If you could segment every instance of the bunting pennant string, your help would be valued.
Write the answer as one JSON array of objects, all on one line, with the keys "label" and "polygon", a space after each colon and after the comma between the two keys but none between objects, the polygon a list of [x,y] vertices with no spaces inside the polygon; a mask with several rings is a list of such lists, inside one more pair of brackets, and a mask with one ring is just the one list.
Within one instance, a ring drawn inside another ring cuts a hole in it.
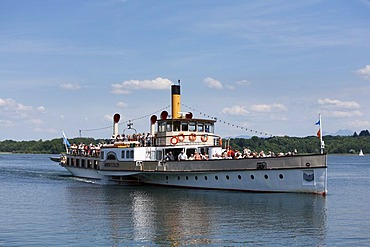
[{"label": "bunting pennant string", "polygon": [[228,122],[220,119],[216,117],[213,117],[207,114],[203,113],[200,111],[192,107],[186,105],[182,103],[182,105],[192,111],[199,113],[199,114],[204,116],[215,120],[226,125],[226,124],[229,126],[236,127],[236,128],[244,130],[249,131],[252,133],[258,134],[270,137],[273,137],[273,135],[266,132],[265,132],[254,130],[244,127],[231,123]]},{"label": "bunting pennant string", "polygon": [[[232,127],[251,132],[252,133],[258,134],[266,136],[273,137],[273,135],[266,132],[259,131],[251,129],[228,122],[223,120],[216,117],[213,117],[192,107],[182,104],[182,105],[190,110],[191,110],[198,113],[203,116],[208,118],[213,119],[216,121]],[[170,108],[170,105],[167,106],[162,108],[154,112],[135,118],[130,119],[126,121],[119,123],[119,125],[125,124],[146,118],[150,117],[150,116],[167,109]],[[114,127],[111,125],[109,126],[91,129],[79,129],[80,133],[83,132],[99,131],[101,130],[110,129]]]}]

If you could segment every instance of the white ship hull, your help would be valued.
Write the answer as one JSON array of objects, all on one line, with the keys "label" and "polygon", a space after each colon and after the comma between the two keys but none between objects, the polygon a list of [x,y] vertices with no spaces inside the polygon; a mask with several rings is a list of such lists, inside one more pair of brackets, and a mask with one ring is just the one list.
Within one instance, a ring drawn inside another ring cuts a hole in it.
[{"label": "white ship hull", "polygon": [[[236,190],[262,192],[289,192],[312,193],[326,193],[326,168],[316,168],[314,169],[295,169],[273,170],[236,171],[215,172],[189,173],[179,173],[175,174],[171,173],[152,173],[140,174],[141,182],[151,184],[169,186],[187,187],[209,189]],[[304,173],[307,176],[315,176],[311,182],[304,179]]]},{"label": "white ship hull", "polygon": [[[118,170],[104,170],[103,164],[96,168],[69,166],[63,165],[67,170],[77,177],[110,181],[120,184],[131,184],[129,183],[193,188],[231,190],[235,190],[257,192],[286,192],[327,194],[327,168],[322,166],[320,167],[308,167],[257,169],[251,169],[245,166],[261,161],[272,166],[279,161],[279,162],[287,164],[291,161],[297,162],[298,161],[305,163],[307,159],[312,160],[313,164],[320,160],[326,160],[325,156],[303,156],[301,157],[260,159],[242,160],[238,161],[228,160],[215,162],[210,166],[215,167],[219,162],[231,168],[227,170],[211,170],[207,162],[203,163],[183,162],[176,162],[166,165],[157,165],[155,168],[151,167],[150,171],[143,166],[141,167],[136,166],[130,170],[116,169]],[[246,167],[232,168],[232,164],[236,166],[242,165]],[[187,169],[181,166],[192,166]],[[200,166],[202,166],[202,170],[198,170]]]},{"label": "white ship hull", "polygon": [[105,176],[100,174],[99,174],[98,170],[93,169],[89,168],[83,168],[68,166],[64,166],[64,168],[70,172],[73,176],[82,178],[97,179],[105,179]]}]

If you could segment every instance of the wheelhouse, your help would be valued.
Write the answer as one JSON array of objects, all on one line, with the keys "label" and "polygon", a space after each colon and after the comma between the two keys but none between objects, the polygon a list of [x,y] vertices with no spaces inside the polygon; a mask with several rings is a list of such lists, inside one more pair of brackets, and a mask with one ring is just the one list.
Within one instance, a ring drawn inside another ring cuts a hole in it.
[{"label": "wheelhouse", "polygon": [[158,146],[163,146],[190,145],[203,145],[216,146],[220,145],[220,137],[214,134],[214,125],[216,121],[208,119],[202,119],[183,118],[179,119],[166,119],[158,120],[157,124],[156,137],[156,142]]}]

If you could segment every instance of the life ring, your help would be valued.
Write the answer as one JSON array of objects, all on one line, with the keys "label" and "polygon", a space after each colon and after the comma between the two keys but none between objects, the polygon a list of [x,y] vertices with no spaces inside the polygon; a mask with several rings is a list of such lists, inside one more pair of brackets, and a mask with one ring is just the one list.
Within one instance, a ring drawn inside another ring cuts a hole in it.
[{"label": "life ring", "polygon": [[170,140],[170,142],[172,145],[176,145],[177,144],[179,140],[177,136],[173,136]]},{"label": "life ring", "polygon": [[197,134],[193,133],[189,135],[189,140],[193,142],[196,140],[196,135]]},{"label": "life ring", "polygon": [[177,136],[178,140],[178,141],[183,142],[185,138],[184,134],[182,133],[181,133]]},{"label": "life ring", "polygon": [[202,143],[203,142],[207,142],[208,140],[208,135],[205,135],[201,136]]}]

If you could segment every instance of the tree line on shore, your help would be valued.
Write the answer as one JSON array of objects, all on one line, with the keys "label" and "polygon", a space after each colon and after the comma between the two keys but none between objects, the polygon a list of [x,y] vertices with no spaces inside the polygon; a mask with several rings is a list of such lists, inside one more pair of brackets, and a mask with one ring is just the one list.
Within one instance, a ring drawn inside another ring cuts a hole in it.
[{"label": "tree line on shore", "polygon": [[[284,153],[296,151],[301,154],[308,153],[320,153],[320,141],[316,136],[300,137],[279,136],[266,138],[262,138],[255,136],[248,139],[240,138],[223,139],[223,146],[229,145],[232,149],[242,151],[245,147],[258,152],[262,150],[267,151],[271,151],[277,153]],[[360,131],[360,134],[355,133],[351,136],[335,136],[327,135],[323,137],[325,144],[325,152],[332,154],[342,154],[357,153],[362,149],[364,153],[370,153],[370,134],[368,130]],[[20,141],[8,140],[0,141],[0,152],[17,153],[38,153],[57,154],[65,152],[62,137],[50,140],[26,141]],[[91,144],[106,143],[110,141],[108,140],[89,138],[73,138],[68,141],[76,144],[80,143]]]}]

